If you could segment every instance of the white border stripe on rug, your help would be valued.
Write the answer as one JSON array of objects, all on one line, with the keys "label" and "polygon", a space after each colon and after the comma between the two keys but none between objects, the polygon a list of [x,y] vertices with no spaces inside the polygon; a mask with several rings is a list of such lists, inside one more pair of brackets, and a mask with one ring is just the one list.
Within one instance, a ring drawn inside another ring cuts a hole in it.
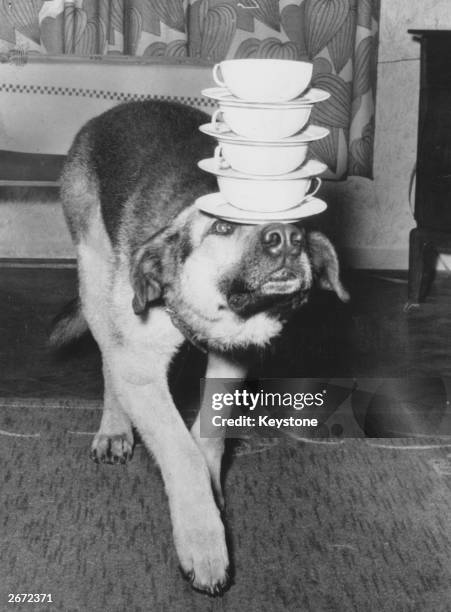
[{"label": "white border stripe on rug", "polygon": [[27,408],[62,409],[102,410],[103,404],[102,400],[72,398],[36,398],[2,397],[0,400],[0,409],[5,408],[20,409]]}]

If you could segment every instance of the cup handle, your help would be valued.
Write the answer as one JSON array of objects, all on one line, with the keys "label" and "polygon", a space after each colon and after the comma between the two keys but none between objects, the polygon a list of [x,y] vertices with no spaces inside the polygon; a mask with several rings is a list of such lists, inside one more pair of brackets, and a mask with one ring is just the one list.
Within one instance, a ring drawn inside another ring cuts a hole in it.
[{"label": "cup handle", "polygon": [[230,165],[224,157],[223,158],[222,151],[222,145],[218,145],[215,149],[214,154],[214,158],[216,167],[218,170],[222,169],[226,169],[230,168]]},{"label": "cup handle", "polygon": [[308,193],[308,197],[313,197],[318,191],[321,186],[322,182],[321,178],[317,177],[314,177],[313,176],[310,187],[313,183],[313,181],[316,181],[317,183],[316,185],[311,192]]},{"label": "cup handle", "polygon": [[220,63],[218,63],[214,65],[213,70],[213,78],[217,85],[219,85],[221,87],[226,87],[226,84],[222,81],[220,77],[219,77]]},{"label": "cup handle", "polygon": [[223,113],[222,109],[217,109],[212,116],[211,121],[214,131],[219,132],[225,131],[221,127],[218,119]]}]

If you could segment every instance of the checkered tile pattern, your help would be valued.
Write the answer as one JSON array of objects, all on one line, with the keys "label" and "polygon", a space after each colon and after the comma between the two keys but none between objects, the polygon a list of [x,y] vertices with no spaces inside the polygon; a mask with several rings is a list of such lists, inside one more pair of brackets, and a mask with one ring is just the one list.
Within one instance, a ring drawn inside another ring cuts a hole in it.
[{"label": "checkered tile pattern", "polygon": [[112,100],[121,102],[150,99],[175,101],[189,105],[199,107],[215,107],[214,101],[201,97],[142,94],[138,94],[100,90],[90,89],[36,85],[16,84],[0,83],[0,92],[12,93],[48,95],[81,97]]}]

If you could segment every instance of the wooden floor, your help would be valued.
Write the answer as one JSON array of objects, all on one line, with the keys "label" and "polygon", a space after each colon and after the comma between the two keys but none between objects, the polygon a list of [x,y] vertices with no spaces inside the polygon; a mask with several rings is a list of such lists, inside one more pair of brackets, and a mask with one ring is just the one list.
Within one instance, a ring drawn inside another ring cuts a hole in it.
[{"label": "wooden floor", "polygon": [[[352,297],[350,304],[341,304],[335,296],[327,292],[319,292],[311,301],[290,323],[283,338],[276,341],[270,350],[256,357],[251,373],[261,377],[363,377],[451,376],[451,276],[443,274],[436,279],[427,301],[419,310],[404,313],[407,290],[405,274],[353,271],[346,274],[344,279]],[[46,340],[51,321],[61,308],[76,292],[76,275],[74,270],[55,269],[0,268],[0,397],[37,397],[100,398],[102,394],[99,353],[92,339],[87,338],[69,351],[57,354],[48,349]],[[204,357],[191,347],[184,350],[175,365],[176,375],[197,380],[201,376]]]}]

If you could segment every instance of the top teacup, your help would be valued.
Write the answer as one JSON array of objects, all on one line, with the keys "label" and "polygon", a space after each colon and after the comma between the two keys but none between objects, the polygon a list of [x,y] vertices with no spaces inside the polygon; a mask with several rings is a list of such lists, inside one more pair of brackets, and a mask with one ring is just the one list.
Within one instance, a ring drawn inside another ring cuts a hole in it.
[{"label": "top teacup", "polygon": [[237,97],[250,102],[268,102],[273,103],[290,101],[296,98],[307,89],[311,81],[313,65],[309,62],[278,59],[236,59],[222,61],[213,67],[213,78],[218,85],[229,89],[231,93]]}]

